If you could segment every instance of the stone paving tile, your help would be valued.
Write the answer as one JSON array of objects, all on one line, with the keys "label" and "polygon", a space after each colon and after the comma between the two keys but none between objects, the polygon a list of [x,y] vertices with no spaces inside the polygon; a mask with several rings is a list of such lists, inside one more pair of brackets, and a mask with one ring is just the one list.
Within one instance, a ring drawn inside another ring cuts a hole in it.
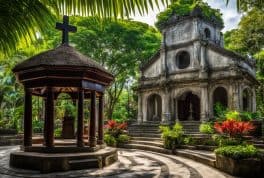
[{"label": "stone paving tile", "polygon": [[19,146],[12,146],[10,147],[0,147],[0,178],[17,178],[21,177],[32,178],[74,178],[79,177],[83,178],[87,177],[91,178],[95,177],[118,178],[203,178],[231,178],[217,170],[193,161],[172,155],[167,155],[156,153],[144,151],[137,150],[121,149],[118,151],[119,157],[119,161],[109,166],[102,169],[95,169],[81,170],[65,172],[61,172],[46,174],[41,174],[37,171],[9,168],[9,153],[19,149]]}]

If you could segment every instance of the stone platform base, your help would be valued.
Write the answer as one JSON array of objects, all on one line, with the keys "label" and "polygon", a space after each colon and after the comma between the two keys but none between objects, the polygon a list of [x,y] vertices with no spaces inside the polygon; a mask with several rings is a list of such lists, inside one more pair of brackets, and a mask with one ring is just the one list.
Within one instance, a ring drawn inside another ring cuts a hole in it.
[{"label": "stone platform base", "polygon": [[10,154],[10,166],[17,168],[36,170],[38,170],[42,173],[47,173],[61,171],[65,171],[82,169],[97,168],[101,168],[109,165],[113,163],[118,160],[117,150],[114,148],[107,147],[94,152],[80,153],[47,153],[29,152],[21,151],[15,152]]}]

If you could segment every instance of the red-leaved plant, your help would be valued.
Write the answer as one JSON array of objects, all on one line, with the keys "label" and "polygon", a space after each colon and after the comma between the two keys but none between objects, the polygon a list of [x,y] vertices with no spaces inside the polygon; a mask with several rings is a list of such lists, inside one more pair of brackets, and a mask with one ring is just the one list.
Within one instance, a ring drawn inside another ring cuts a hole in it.
[{"label": "red-leaved plant", "polygon": [[117,138],[119,135],[124,133],[124,132],[127,128],[127,123],[123,122],[125,123],[119,123],[114,120],[108,120],[107,124],[103,127],[106,129],[106,132]]},{"label": "red-leaved plant", "polygon": [[246,134],[253,130],[255,128],[252,123],[248,122],[241,121],[237,121],[233,119],[229,119],[231,120],[227,120],[221,123],[216,122],[214,125],[215,130],[220,133],[222,134],[226,134],[230,137],[233,138],[237,137],[241,137],[241,136]]}]

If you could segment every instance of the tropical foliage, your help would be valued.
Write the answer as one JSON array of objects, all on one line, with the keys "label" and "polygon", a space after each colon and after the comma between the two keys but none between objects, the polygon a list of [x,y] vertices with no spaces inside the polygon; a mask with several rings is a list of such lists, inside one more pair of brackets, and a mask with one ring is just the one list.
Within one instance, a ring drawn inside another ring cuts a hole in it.
[{"label": "tropical foliage", "polygon": [[218,133],[223,134],[227,134],[229,137],[234,138],[239,138],[243,135],[247,134],[251,131],[254,130],[254,126],[249,122],[237,121],[233,119],[229,119],[231,120],[227,120],[221,123],[216,122],[214,126],[214,127]]},{"label": "tropical foliage", "polygon": [[127,125],[127,123],[123,122],[124,123],[120,123],[114,120],[108,120],[106,125],[104,126],[105,130],[104,140],[107,145],[112,146],[118,146],[118,144],[122,144],[127,142],[129,141],[129,137],[126,133]]},{"label": "tropical foliage", "polygon": [[239,145],[235,146],[227,146],[221,147],[215,150],[215,153],[221,155],[235,159],[242,159],[258,157],[258,150],[252,145],[248,145],[244,146],[242,145]]},{"label": "tropical foliage", "polygon": [[199,129],[200,132],[206,134],[213,134],[214,133],[214,129],[211,123],[207,122],[209,123],[204,123],[200,124]]},{"label": "tropical foliage", "polygon": [[199,7],[202,11],[204,18],[208,19],[215,18],[219,23],[223,25],[223,19],[222,19],[220,11],[216,9],[211,8],[209,5],[201,0],[177,0],[176,2],[168,6],[168,7],[165,11],[158,14],[157,19],[156,25],[160,30],[164,26],[173,15],[181,16],[185,16],[190,15],[193,9]]},{"label": "tropical foliage", "polygon": [[106,129],[106,133],[107,133],[115,137],[116,139],[121,133],[122,135],[127,128],[127,123],[123,122],[125,123],[118,123],[117,121],[113,120],[108,120],[106,125],[103,127]]},{"label": "tropical foliage", "polygon": [[162,133],[162,138],[164,143],[164,147],[168,149],[175,149],[173,148],[178,147],[183,143],[184,139],[184,134],[183,127],[180,123],[176,123],[172,128],[168,126],[160,126],[160,130]]}]

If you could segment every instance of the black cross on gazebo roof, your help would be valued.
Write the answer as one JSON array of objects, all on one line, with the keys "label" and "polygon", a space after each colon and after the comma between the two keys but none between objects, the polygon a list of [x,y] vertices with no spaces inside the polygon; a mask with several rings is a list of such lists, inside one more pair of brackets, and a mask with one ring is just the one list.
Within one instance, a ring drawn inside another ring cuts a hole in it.
[{"label": "black cross on gazebo roof", "polygon": [[69,32],[75,32],[77,31],[77,27],[70,25],[69,24],[69,17],[65,15],[63,17],[63,23],[58,23],[57,21],[56,25],[56,29],[58,29],[62,31],[63,32],[62,35],[62,44],[64,44],[68,45],[69,42],[68,35]]}]

